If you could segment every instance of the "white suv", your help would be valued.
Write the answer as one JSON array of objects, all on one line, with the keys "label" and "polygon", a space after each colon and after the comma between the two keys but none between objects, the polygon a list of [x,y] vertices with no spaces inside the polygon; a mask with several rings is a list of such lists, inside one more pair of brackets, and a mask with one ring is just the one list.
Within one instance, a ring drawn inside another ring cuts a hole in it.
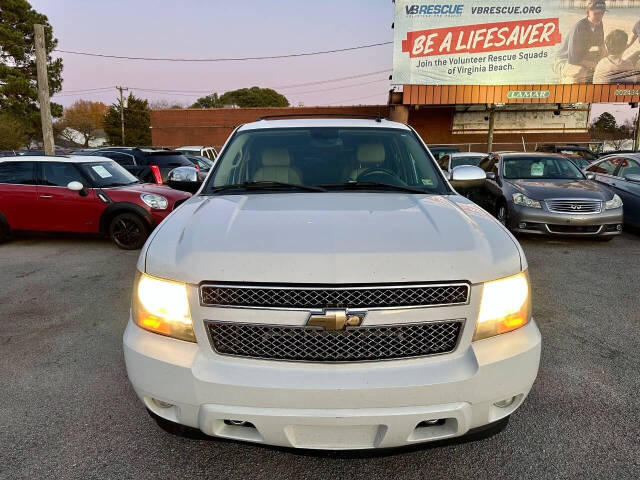
[{"label": "white suv", "polygon": [[[503,426],[528,395],[538,371],[542,337],[532,317],[526,257],[514,237],[489,214],[453,190],[419,136],[406,125],[378,119],[317,119],[262,120],[239,127],[227,141],[211,174],[196,195],[169,216],[151,235],[138,260],[131,317],[123,337],[128,376],[145,407],[165,428],[197,428],[208,435],[288,447],[326,449],[383,448],[456,437],[488,427]],[[451,173],[452,184],[479,181],[485,174],[474,166],[460,166]]]}]

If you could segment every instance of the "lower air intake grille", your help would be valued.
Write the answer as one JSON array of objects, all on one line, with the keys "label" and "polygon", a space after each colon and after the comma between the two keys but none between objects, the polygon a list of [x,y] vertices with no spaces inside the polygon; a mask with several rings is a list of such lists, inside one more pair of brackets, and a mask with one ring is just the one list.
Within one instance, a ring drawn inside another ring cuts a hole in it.
[{"label": "lower air intake grille", "polygon": [[416,324],[352,327],[338,331],[302,326],[263,325],[222,322],[206,322],[213,348],[220,354],[263,359],[318,362],[338,362],[365,361],[419,357],[450,352],[455,350],[463,323],[460,319],[455,321],[431,322]]}]

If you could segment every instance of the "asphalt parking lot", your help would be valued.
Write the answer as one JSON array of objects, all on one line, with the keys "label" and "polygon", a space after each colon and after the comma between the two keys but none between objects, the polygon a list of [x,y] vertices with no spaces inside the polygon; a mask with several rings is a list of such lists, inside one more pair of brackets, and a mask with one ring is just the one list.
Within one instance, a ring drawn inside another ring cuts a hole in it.
[{"label": "asphalt parking lot", "polygon": [[521,242],[528,257],[533,289],[534,315],[543,334],[543,352],[539,376],[527,401],[513,416],[508,429],[484,441],[372,453],[299,452],[217,440],[184,439],[162,432],[145,412],[127,381],[120,340],[128,317],[130,290],[138,252],[123,252],[106,241],[94,239],[30,237],[17,239],[0,246],[0,386],[0,478],[243,478],[364,478],[412,478],[441,479],[461,478],[524,479],[533,478],[628,479],[640,477],[640,358],[640,299],[637,274],[640,269],[640,236],[627,233],[609,243],[524,238]]}]

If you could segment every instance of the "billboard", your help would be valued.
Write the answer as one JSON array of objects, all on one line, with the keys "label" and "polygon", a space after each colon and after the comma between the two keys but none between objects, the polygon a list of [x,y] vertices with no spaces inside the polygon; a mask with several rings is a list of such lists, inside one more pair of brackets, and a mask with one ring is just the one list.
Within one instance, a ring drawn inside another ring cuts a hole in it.
[{"label": "billboard", "polygon": [[640,84],[640,0],[539,0],[535,2],[518,0],[395,0],[393,83],[401,85],[543,85],[566,84]]}]

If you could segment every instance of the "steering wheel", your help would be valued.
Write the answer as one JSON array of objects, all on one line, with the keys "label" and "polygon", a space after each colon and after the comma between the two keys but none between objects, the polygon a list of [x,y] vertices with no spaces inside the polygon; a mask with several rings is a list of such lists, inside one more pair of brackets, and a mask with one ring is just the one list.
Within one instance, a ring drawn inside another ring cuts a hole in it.
[{"label": "steering wheel", "polygon": [[381,183],[385,183],[393,185],[406,186],[407,184],[396,176],[394,172],[390,170],[384,168],[376,167],[372,167],[374,168],[369,168],[360,173],[357,178],[358,181],[372,181]]}]

